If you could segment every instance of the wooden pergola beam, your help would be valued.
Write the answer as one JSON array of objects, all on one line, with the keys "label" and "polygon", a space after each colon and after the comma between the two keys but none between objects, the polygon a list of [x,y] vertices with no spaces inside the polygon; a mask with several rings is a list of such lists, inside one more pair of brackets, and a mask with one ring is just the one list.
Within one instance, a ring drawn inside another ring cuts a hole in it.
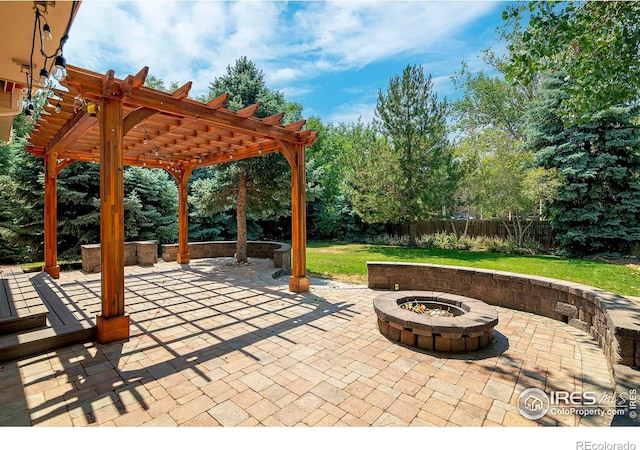
[{"label": "wooden pergola beam", "polygon": [[62,150],[76,141],[97,124],[97,118],[82,110],[78,110],[73,117],[64,124],[50,141],[44,151],[45,155],[46,154],[60,150]]},{"label": "wooden pergola beam", "polygon": [[224,106],[228,100],[229,95],[228,93],[224,93],[211,100],[207,103],[207,106],[214,109],[219,109],[223,107],[225,107]]},{"label": "wooden pergola beam", "polygon": [[[175,115],[194,118],[212,123],[216,126],[243,133],[258,136],[266,136],[288,142],[311,145],[307,142],[301,141],[297,132],[305,123],[290,124],[286,127],[269,125],[254,117],[242,118],[235,113],[221,108],[215,109],[206,104],[190,99],[176,99],[170,94],[143,87],[131,92],[130,96],[126,101],[137,106],[144,107]],[[72,88],[80,88],[85,98],[92,98],[97,99],[103,96],[103,77],[96,74],[73,66],[67,65],[68,78],[66,84]]]},{"label": "wooden pergola beam", "polygon": [[172,97],[181,100],[187,98],[192,86],[192,82],[190,81],[181,87],[177,89],[172,93],[171,94]]},{"label": "wooden pergola beam", "polygon": [[259,104],[255,104],[251,105],[237,111],[236,112],[236,113],[239,117],[246,118],[252,117],[257,111],[259,107]]}]

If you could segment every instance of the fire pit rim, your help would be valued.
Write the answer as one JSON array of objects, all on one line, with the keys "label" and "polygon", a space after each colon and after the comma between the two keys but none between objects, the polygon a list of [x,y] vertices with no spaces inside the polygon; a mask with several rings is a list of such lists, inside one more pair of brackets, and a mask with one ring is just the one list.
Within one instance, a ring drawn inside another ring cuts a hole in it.
[{"label": "fire pit rim", "polygon": [[[381,331],[386,337],[397,332],[382,331],[395,329],[400,334],[414,337],[405,339],[409,341],[419,341],[418,337],[432,337],[436,348],[435,342],[445,339],[455,341],[459,348],[461,344],[463,349],[483,347],[488,344],[487,338],[491,336],[493,329],[498,322],[498,314],[496,309],[481,300],[443,292],[433,291],[392,291],[380,295],[374,299],[373,304],[378,320]],[[400,303],[413,298],[424,298],[454,305],[462,305],[466,313],[458,316],[450,317],[442,317],[416,313],[400,307]],[[483,343],[467,345],[468,340],[475,341],[478,337]]]}]

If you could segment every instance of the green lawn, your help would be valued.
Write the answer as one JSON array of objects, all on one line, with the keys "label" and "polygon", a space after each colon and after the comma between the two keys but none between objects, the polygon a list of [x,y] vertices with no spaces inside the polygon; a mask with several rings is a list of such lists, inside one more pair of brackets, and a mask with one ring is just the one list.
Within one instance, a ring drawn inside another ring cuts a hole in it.
[{"label": "green lawn", "polygon": [[366,261],[389,261],[427,263],[472,267],[534,275],[571,281],[592,286],[623,295],[640,296],[640,271],[625,266],[589,260],[562,258],[550,256],[530,256],[499,254],[494,253],[452,250],[413,248],[374,245],[309,242],[307,248],[307,267],[311,275],[358,283],[366,284],[367,268]]}]

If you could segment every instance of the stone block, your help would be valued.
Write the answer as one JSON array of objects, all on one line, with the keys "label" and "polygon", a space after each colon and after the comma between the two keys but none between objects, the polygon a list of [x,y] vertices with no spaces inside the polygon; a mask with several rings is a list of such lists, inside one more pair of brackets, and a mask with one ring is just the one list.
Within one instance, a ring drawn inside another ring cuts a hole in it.
[{"label": "stone block", "polygon": [[478,350],[479,346],[479,339],[476,335],[475,337],[467,337],[463,340],[465,340],[465,351],[469,352],[473,351]]},{"label": "stone block", "polygon": [[560,302],[556,303],[555,311],[561,315],[566,316],[570,319],[578,318],[578,309],[576,306],[566,303]]},{"label": "stone block", "polygon": [[583,321],[576,318],[571,318],[573,319],[569,319],[568,324],[571,326],[581,330],[585,332],[585,333],[589,333],[590,328],[589,324]]},{"label": "stone block", "polygon": [[416,336],[412,331],[406,330],[401,330],[400,338],[400,342],[405,345],[412,346],[416,346]]},{"label": "stone block", "polygon": [[490,340],[490,335],[489,330],[482,335],[478,337],[479,347],[482,348],[486,347],[489,344]]},{"label": "stone block", "polygon": [[460,337],[462,338],[456,339],[452,339],[451,344],[451,351],[455,353],[460,353],[464,352],[466,347],[465,344],[465,338]]},{"label": "stone block", "polygon": [[617,336],[617,341],[616,350],[618,355],[622,357],[634,357],[635,351],[635,345],[636,343],[634,339],[630,337],[621,336]]},{"label": "stone block", "polygon": [[435,336],[434,343],[434,347],[436,351],[445,352],[451,352],[451,349],[452,339],[448,338],[445,338],[441,336]]},{"label": "stone block", "polygon": [[430,351],[434,349],[434,337],[432,336],[426,336],[418,335],[417,338],[417,346],[421,349]]},{"label": "stone block", "polygon": [[157,261],[157,241],[140,241],[136,243],[136,248],[138,260],[138,264],[143,266],[147,266],[154,265]]},{"label": "stone block", "polygon": [[388,337],[392,340],[397,342],[400,341],[401,334],[401,330],[397,328],[390,326],[389,328],[389,332]]},{"label": "stone block", "polygon": [[389,334],[389,323],[386,321],[379,318],[378,319],[378,324],[380,332],[385,336],[388,336]]}]

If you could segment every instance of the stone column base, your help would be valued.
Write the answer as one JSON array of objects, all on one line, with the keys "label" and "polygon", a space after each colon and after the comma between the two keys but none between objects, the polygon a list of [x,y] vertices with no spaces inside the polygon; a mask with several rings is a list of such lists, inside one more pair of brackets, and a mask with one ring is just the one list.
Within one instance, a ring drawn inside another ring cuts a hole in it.
[{"label": "stone column base", "polygon": [[309,291],[310,282],[309,277],[305,276],[303,277],[299,277],[291,276],[289,279],[289,291],[299,293]]},{"label": "stone column base", "polygon": [[130,338],[130,319],[128,315],[115,316],[107,318],[100,315],[96,317],[97,331],[97,338],[99,343],[104,344]]}]

